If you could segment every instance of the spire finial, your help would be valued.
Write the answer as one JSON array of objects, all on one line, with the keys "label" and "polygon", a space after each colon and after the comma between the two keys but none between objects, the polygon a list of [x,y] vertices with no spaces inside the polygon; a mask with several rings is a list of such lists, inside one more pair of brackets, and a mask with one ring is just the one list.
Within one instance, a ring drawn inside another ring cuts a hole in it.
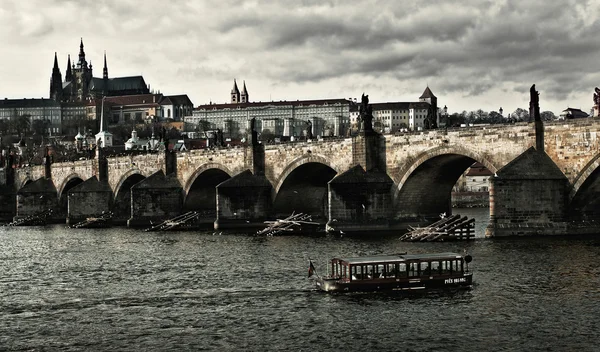
[{"label": "spire finial", "polygon": [[106,53],[106,49],[104,52],[104,62],[103,75],[103,79],[108,79],[108,73],[107,64]]}]

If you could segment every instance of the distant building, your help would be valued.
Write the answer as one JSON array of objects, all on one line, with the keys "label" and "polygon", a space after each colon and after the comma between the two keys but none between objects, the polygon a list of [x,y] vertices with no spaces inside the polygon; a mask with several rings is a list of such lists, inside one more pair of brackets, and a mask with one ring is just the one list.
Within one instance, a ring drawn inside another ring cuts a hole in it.
[{"label": "distant building", "polygon": [[583,111],[579,109],[573,108],[566,108],[568,109],[563,110],[559,116],[559,119],[568,119],[585,118],[589,117],[589,115]]},{"label": "distant building", "polygon": [[455,191],[464,192],[489,192],[489,180],[493,175],[493,173],[483,165],[481,163],[475,162],[471,167],[466,170],[456,183],[455,187]]},{"label": "distant building", "polygon": [[142,76],[117,77],[109,78],[107,65],[106,54],[104,54],[104,65],[102,78],[97,77],[93,77],[91,60],[88,64],[85,55],[83,42],[81,39],[80,46],[79,57],[77,63],[71,64],[70,55],[68,56],[65,76],[63,80],[59,67],[57,55],[55,52],[54,63],[50,83],[50,99],[60,102],[84,102],[105,96],[117,96],[137,94],[146,94],[150,93],[149,89]]},{"label": "distant building", "polygon": [[143,139],[139,138],[135,129],[131,132],[131,138],[125,142],[125,150],[156,150],[160,149],[160,143],[159,139],[155,137],[154,132],[149,139]]},{"label": "distant building", "polygon": [[40,121],[44,122],[47,133],[51,135],[56,135],[61,133],[62,109],[63,109],[60,103],[50,99],[8,99],[0,100],[0,120],[7,122],[14,121],[21,116],[25,116],[29,118],[30,126],[30,131],[34,126],[34,121]]},{"label": "distant building", "polygon": [[350,100],[340,99],[306,100],[259,102],[248,102],[249,96],[245,83],[241,92],[240,92],[234,79],[234,85],[231,91],[231,104],[213,104],[201,105],[193,109],[191,116],[185,116],[185,132],[212,130],[220,129],[226,137],[238,138],[246,134],[249,120],[255,118],[257,132],[276,136],[305,136],[307,128],[310,128],[313,136],[344,136],[349,132],[351,107],[356,104]]},{"label": "distant building", "polygon": [[113,125],[120,124],[162,122],[168,119],[175,121],[182,121],[183,116],[192,114],[193,104],[187,95],[183,95],[165,96],[161,94],[141,94],[139,95],[130,95],[110,97],[105,97],[104,102],[105,116],[109,116],[109,123]]},{"label": "distant building", "polygon": [[[418,100],[418,102],[397,102],[375,103],[371,103],[373,114],[373,126],[376,131],[387,133],[392,133],[400,131],[414,131],[426,128],[426,121],[429,116],[434,116],[439,126],[440,113],[437,107],[437,99],[428,86]],[[350,118],[351,124],[356,125],[359,114],[358,107],[355,107],[351,112]]]}]

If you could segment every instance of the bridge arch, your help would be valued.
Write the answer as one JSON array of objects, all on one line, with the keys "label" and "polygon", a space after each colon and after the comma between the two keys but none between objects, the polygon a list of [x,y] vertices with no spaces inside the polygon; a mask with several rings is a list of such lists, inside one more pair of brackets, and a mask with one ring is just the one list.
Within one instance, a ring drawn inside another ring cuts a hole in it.
[{"label": "bridge arch", "polygon": [[319,163],[327,166],[336,172],[336,174],[340,172],[328,159],[321,155],[309,153],[301,156],[293,160],[283,171],[279,176],[273,183],[275,186],[274,191],[275,196],[279,191],[284,182],[291,173],[300,166],[309,163]]},{"label": "bridge arch", "polygon": [[570,220],[592,220],[596,221],[600,220],[600,153],[590,160],[575,178],[568,196],[568,208]]},{"label": "bridge arch", "polygon": [[146,178],[139,170],[135,169],[134,170],[130,170],[122,176],[114,190],[113,207],[113,221],[118,222],[116,223],[127,221],[131,216],[131,187]]},{"label": "bridge arch", "polygon": [[185,211],[200,211],[206,216],[215,214],[216,208],[216,186],[230,178],[233,174],[229,169],[222,165],[217,163],[206,163],[197,168],[184,185],[184,200],[183,207]]},{"label": "bridge arch", "polygon": [[76,172],[67,176],[59,186],[57,192],[58,201],[59,207],[59,211],[66,216],[68,211],[68,192],[74,187],[84,182],[84,181]]},{"label": "bridge arch", "polygon": [[295,160],[285,169],[277,183],[276,192],[274,192],[273,207],[276,216],[287,216],[294,212],[301,212],[311,215],[315,221],[324,221],[327,219],[328,189],[328,182],[337,175],[338,171],[322,156],[318,155],[303,156]]},{"label": "bridge arch", "polygon": [[485,156],[458,146],[441,146],[422,153],[416,157],[408,164],[403,167],[394,177],[395,187],[393,197],[397,215],[402,218],[436,218],[441,213],[451,214],[451,195],[452,189],[461,175],[476,161],[481,163],[492,172],[496,173],[497,169]]},{"label": "bridge arch", "polygon": [[78,184],[83,182],[83,180],[77,173],[73,173],[73,174],[68,175],[59,186],[57,189],[58,191],[58,195],[57,193],[59,200],[63,195],[63,194]]}]

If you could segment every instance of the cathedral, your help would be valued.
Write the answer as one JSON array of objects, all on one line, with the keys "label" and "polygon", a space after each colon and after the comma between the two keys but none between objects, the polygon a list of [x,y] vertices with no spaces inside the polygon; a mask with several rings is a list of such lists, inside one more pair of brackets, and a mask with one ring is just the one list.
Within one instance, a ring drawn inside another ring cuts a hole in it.
[{"label": "cathedral", "polygon": [[142,76],[117,77],[109,78],[106,57],[104,53],[104,65],[102,78],[93,77],[91,60],[88,65],[85,55],[83,42],[81,39],[78,61],[71,64],[70,54],[67,61],[67,66],[64,81],[58,65],[57,55],[55,52],[54,64],[50,84],[50,98],[58,102],[84,102],[89,101],[106,96],[117,96],[141,94],[150,94],[149,89]]}]

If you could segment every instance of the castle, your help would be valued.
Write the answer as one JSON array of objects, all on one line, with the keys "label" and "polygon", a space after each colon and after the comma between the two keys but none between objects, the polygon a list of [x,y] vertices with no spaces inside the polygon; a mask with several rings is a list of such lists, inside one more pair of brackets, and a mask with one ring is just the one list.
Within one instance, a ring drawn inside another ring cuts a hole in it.
[{"label": "castle", "polygon": [[149,89],[142,76],[134,76],[109,78],[106,57],[106,52],[104,56],[103,78],[93,77],[91,60],[88,65],[85,55],[83,41],[81,38],[79,56],[77,63],[71,64],[70,54],[68,57],[66,72],[64,79],[59,68],[57,55],[55,52],[54,63],[50,83],[50,98],[58,102],[84,102],[89,101],[106,96],[117,96],[139,94],[150,94]]}]

